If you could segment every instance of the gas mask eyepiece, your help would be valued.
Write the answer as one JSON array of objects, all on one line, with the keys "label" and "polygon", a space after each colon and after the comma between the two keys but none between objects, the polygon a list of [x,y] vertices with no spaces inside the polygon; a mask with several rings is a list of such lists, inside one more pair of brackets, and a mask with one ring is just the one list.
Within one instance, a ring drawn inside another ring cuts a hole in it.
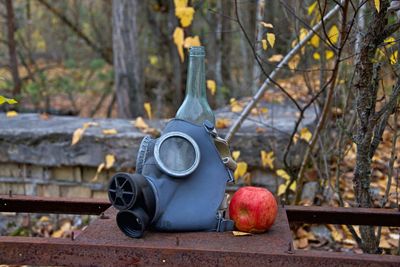
[{"label": "gas mask eyepiece", "polygon": [[184,133],[173,131],[175,132],[170,132],[160,137],[157,141],[155,145],[154,152],[154,156],[158,167],[164,172],[176,178],[183,177],[187,176],[194,172],[199,164],[200,160],[200,150],[196,142],[188,135]]}]

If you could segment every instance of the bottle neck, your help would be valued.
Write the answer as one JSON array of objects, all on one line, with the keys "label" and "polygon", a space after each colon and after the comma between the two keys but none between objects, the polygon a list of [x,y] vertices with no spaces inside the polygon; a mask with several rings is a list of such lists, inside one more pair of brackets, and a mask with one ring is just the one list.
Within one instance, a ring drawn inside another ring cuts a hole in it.
[{"label": "bottle neck", "polygon": [[189,58],[188,74],[186,88],[186,96],[189,96],[199,98],[204,98],[206,97],[205,74],[205,67],[204,56],[196,55],[191,55]]}]

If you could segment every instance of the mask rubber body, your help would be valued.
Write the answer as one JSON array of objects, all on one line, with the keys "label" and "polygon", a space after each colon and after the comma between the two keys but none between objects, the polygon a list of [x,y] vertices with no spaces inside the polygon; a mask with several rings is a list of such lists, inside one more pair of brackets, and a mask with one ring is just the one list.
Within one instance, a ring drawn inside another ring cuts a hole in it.
[{"label": "mask rubber body", "polygon": [[[151,221],[151,227],[157,230],[166,231],[213,231],[217,230],[219,220],[217,213],[219,206],[224,198],[226,183],[231,179],[232,173],[223,163],[210,134],[203,125],[198,125],[179,119],[173,119],[167,125],[163,132],[163,135],[172,132],[180,132],[189,135],[198,145],[200,152],[200,161],[196,169],[189,175],[182,177],[174,177],[167,174],[160,169],[154,157],[154,149],[156,141],[148,136],[143,139],[138,155],[136,171],[147,179],[154,191],[156,205],[155,206],[155,214]],[[173,153],[169,156],[174,157]]]}]

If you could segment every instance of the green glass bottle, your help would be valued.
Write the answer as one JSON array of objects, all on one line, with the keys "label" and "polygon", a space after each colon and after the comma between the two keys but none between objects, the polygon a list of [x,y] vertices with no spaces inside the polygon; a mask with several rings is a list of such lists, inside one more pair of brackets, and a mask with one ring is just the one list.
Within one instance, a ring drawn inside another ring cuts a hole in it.
[{"label": "green glass bottle", "polygon": [[182,104],[178,110],[175,117],[192,122],[196,124],[202,124],[206,120],[215,123],[215,117],[208,103],[206,93],[205,68],[205,48],[202,46],[194,46],[189,49],[189,60],[188,73],[185,98]]}]

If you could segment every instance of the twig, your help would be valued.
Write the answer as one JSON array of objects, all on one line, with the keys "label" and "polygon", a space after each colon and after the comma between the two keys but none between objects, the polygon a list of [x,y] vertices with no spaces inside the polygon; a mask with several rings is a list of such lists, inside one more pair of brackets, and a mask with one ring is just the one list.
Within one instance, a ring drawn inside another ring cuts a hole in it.
[{"label": "twig", "polygon": [[[229,142],[233,135],[237,132],[244,121],[251,111],[262,97],[274,78],[275,78],[283,66],[287,64],[296,54],[301,48],[307,44],[307,43],[313,36],[315,31],[318,31],[321,27],[323,23],[320,22],[314,26],[310,32],[291,50],[288,53],[282,60],[271,74],[267,78],[250,101],[243,110],[239,117],[232,125],[227,133],[226,138]],[[327,20],[331,18],[339,11],[340,7],[341,6],[337,5],[321,19],[323,20]]]},{"label": "twig", "polygon": [[306,166],[308,162],[311,153],[315,145],[318,138],[319,134],[325,125],[326,120],[328,116],[334,91],[339,70],[340,58],[344,44],[346,32],[347,11],[348,3],[350,1],[342,1],[343,5],[343,11],[341,25],[341,29],[339,33],[339,48],[335,60],[335,67],[333,72],[331,81],[330,85],[325,101],[322,113],[315,130],[313,134],[309,144],[306,149],[304,156],[297,178],[297,185],[295,201],[297,204],[300,200],[301,196],[302,185],[304,177]]}]

